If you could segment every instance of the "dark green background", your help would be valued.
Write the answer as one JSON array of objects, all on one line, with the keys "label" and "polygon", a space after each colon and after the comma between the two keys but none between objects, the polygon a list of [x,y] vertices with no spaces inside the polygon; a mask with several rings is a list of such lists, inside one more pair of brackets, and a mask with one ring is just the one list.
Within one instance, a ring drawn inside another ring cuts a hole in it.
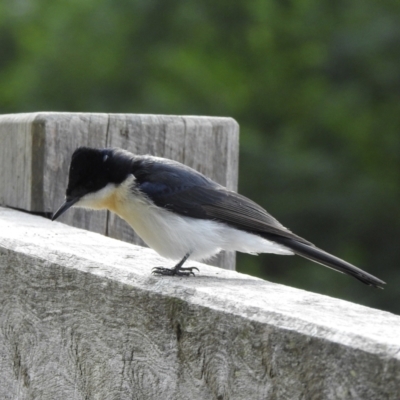
[{"label": "dark green background", "polygon": [[0,4],[0,113],[31,111],[82,111],[213,115],[234,117],[241,125],[240,191],[261,204],[286,226],[328,251],[348,260],[388,282],[386,290],[374,290],[350,278],[296,257],[258,256],[239,255],[238,270],[274,281],[400,313],[400,253],[399,249],[400,217],[400,2],[384,0],[279,0],[230,1],[224,0],[68,0],[3,0]]}]

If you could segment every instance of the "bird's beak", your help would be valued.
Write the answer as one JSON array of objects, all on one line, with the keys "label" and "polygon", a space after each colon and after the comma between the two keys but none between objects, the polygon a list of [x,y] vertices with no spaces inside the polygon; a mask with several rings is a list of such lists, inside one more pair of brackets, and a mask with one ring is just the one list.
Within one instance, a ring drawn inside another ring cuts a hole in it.
[{"label": "bird's beak", "polygon": [[71,207],[81,198],[78,197],[76,198],[71,199],[73,200],[68,200],[68,199],[63,203],[53,215],[52,217],[52,221],[56,220],[56,219]]}]

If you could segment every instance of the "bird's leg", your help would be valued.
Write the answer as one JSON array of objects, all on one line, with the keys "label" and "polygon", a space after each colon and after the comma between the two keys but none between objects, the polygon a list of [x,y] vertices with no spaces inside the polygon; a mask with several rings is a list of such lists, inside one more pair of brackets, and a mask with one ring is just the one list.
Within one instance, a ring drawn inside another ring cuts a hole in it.
[{"label": "bird's leg", "polygon": [[182,266],[189,257],[191,253],[187,253],[180,262],[176,264],[174,268],[155,267],[152,271],[152,274],[156,275],[177,276],[186,276],[195,275],[193,271],[194,270],[200,271],[195,267],[191,267],[183,268]]}]

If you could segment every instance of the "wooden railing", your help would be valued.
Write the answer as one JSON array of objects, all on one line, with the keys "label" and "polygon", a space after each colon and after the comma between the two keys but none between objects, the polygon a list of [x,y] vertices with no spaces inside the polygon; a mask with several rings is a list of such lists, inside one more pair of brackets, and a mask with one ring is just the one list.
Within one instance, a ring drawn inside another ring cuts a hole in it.
[{"label": "wooden railing", "polygon": [[[20,211],[0,206],[0,399],[291,399],[363,399],[398,399],[400,391],[400,317],[344,301],[275,284],[235,272],[189,261],[188,265],[197,266],[200,270],[196,277],[184,278],[151,276],[151,267],[172,264],[151,250],[25,212],[47,213],[62,201],[70,152],[81,144],[125,146],[123,142],[107,143],[118,119],[125,128],[115,128],[120,141],[130,138],[135,129],[124,120],[171,122],[168,128],[160,128],[165,146],[156,154],[168,156],[165,149],[175,147],[182,160],[199,159],[199,154],[189,155],[190,146],[168,143],[167,136],[175,137],[173,121],[181,121],[181,136],[197,121],[207,121],[209,143],[229,143],[218,157],[212,144],[201,161],[193,162],[193,166],[208,168],[221,162],[224,168],[210,168],[212,177],[234,188],[236,184],[237,152],[237,125],[231,119],[202,119],[185,117],[115,116],[76,114],[36,114],[3,117],[0,121],[1,200],[3,204],[12,200]],[[92,221],[84,213],[67,221],[104,233],[104,222]],[[101,131],[93,121],[104,121],[105,145],[77,126],[87,126],[90,132]],[[136,152],[154,152],[150,149],[137,148]]]}]

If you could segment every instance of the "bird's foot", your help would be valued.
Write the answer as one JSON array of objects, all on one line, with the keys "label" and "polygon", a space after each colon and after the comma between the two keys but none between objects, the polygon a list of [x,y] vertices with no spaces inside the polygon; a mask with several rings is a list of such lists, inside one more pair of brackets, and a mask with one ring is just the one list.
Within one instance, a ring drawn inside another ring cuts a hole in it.
[{"label": "bird's foot", "polygon": [[199,271],[199,269],[195,267],[179,268],[172,268],[156,267],[152,269],[152,273],[153,275],[174,276],[188,276],[192,275],[195,276],[193,270],[195,270]]}]

